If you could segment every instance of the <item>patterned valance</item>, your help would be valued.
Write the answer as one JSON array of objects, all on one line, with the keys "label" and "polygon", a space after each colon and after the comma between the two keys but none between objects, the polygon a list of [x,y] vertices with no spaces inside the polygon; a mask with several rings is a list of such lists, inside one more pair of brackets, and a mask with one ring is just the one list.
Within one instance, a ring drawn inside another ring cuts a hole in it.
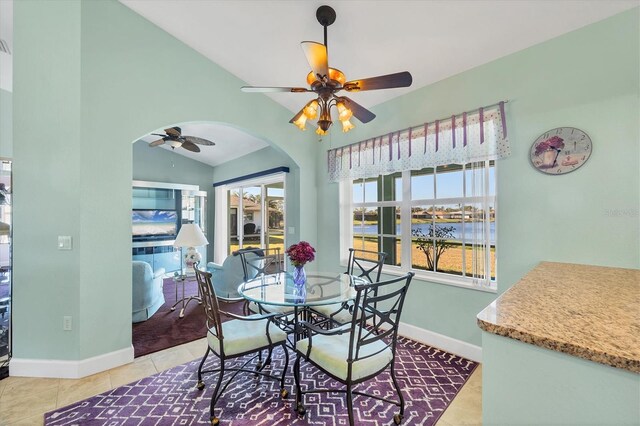
[{"label": "patterned valance", "polygon": [[409,170],[419,170],[424,168],[450,164],[465,164],[478,161],[499,159],[510,155],[504,106],[505,102],[499,103],[424,124],[327,151],[329,179],[332,182],[370,177]]}]

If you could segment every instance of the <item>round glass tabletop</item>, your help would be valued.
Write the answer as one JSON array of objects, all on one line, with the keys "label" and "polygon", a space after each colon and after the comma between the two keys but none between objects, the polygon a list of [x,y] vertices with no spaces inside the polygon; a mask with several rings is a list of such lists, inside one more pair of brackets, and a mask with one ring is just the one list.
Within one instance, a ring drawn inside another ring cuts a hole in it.
[{"label": "round glass tabletop", "polygon": [[239,293],[245,298],[256,303],[284,306],[314,306],[345,302],[355,299],[356,293],[353,285],[367,283],[364,279],[342,273],[329,273],[317,272],[307,273],[307,282],[303,285],[295,285],[291,274],[287,272],[263,275],[241,284],[238,289]]}]

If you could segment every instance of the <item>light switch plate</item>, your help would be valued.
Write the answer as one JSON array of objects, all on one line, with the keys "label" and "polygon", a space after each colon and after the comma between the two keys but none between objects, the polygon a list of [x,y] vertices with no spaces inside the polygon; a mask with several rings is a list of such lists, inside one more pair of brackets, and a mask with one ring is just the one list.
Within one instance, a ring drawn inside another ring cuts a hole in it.
[{"label": "light switch plate", "polygon": [[61,250],[71,250],[72,248],[72,237],[70,236],[58,236],[58,249]]},{"label": "light switch plate", "polygon": [[295,234],[295,227],[289,227],[288,230],[288,234],[292,235]]}]

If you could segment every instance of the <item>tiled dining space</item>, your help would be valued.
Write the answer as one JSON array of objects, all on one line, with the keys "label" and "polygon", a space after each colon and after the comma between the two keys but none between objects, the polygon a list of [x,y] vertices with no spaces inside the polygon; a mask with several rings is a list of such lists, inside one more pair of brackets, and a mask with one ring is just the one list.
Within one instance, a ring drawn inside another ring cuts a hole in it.
[{"label": "tiled dining space", "polygon": [[[205,338],[137,358],[132,363],[81,379],[55,379],[10,377],[0,381],[0,426],[31,426],[42,425],[44,421],[44,413],[143,378],[193,360],[202,357],[207,347]],[[482,366],[480,364],[451,404],[436,424],[438,426],[471,425],[480,425],[482,420],[481,387]],[[194,387],[196,381],[194,376]]]}]

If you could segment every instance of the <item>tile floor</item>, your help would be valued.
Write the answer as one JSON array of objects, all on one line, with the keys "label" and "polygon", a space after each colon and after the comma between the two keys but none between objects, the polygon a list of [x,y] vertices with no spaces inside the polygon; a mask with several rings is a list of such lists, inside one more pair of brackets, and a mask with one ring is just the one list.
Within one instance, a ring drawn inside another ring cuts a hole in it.
[{"label": "tile floor", "polygon": [[[10,377],[0,381],[0,426],[35,426],[43,424],[43,413],[61,407],[151,375],[156,373],[201,357],[206,349],[206,339],[201,339],[196,341],[137,358],[132,363],[81,379],[53,379]],[[481,380],[482,370],[479,366],[438,422],[436,426],[480,425],[482,416],[481,395]]]}]

